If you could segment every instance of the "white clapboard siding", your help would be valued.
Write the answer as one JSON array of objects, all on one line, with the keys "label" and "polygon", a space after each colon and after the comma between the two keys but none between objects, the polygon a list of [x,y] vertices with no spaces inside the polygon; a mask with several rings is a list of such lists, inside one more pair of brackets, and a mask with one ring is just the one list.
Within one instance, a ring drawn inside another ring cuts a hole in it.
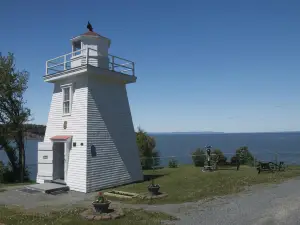
[{"label": "white clapboard siding", "polygon": [[[76,142],[76,147],[72,147],[70,151],[67,177],[68,185],[71,190],[86,192],[86,165],[87,159],[86,155],[87,143],[87,95],[88,91],[87,84],[87,76],[81,76],[76,78],[76,80],[66,80],[61,83],[55,83],[50,109],[44,142],[51,142],[50,138],[57,135],[72,135],[72,142]],[[61,85],[73,83],[73,96],[72,107],[70,116],[63,116],[63,99]],[[67,129],[62,128],[64,121],[67,121]]]},{"label": "white clapboard siding", "polygon": [[[87,142],[87,190],[88,192],[110,187],[141,180],[142,176],[138,151],[136,144],[135,134],[129,105],[125,85],[126,84],[102,80],[98,77],[93,77],[89,76],[88,85]],[[90,149],[93,144],[96,150],[96,156],[92,157]]]}]

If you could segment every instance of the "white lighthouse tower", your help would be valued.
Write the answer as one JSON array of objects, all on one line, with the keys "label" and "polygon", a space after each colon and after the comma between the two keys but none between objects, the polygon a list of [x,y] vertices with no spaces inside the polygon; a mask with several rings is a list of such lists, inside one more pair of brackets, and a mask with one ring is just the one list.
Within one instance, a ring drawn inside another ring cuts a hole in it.
[{"label": "white lighthouse tower", "polygon": [[89,192],[133,182],[142,180],[143,178],[132,119],[126,89],[126,84],[137,82],[133,62],[108,54],[108,50],[111,44],[111,40],[94,32],[92,26],[88,24],[88,32],[71,39],[72,49],[71,53],[46,61],[46,74],[43,81],[53,83],[54,87],[50,109],[44,141],[38,144],[38,164],[37,183],[54,182],[63,183],[73,190],[83,192]]}]

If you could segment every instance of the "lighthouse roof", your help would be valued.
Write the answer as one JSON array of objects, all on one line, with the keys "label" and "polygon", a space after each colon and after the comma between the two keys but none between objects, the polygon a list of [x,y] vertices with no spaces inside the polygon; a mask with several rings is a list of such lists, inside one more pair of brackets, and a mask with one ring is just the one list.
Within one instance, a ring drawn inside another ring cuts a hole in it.
[{"label": "lighthouse roof", "polygon": [[93,28],[91,24],[90,23],[89,21],[87,27],[88,29],[88,31],[82,34],[71,39],[71,40],[75,40],[73,41],[80,39],[80,37],[85,37],[100,38],[105,38],[109,40],[109,42],[111,41],[107,38],[93,31]]},{"label": "lighthouse roof", "polygon": [[99,34],[92,31],[89,31],[85,33],[75,37],[71,38],[71,42],[77,41],[78,40],[82,40],[84,38],[88,38],[103,39],[107,39],[110,47],[111,41],[110,39]]},{"label": "lighthouse roof", "polygon": [[71,40],[76,40],[80,38],[81,37],[85,37],[98,38],[102,38],[100,37],[104,38],[109,39],[93,31],[88,31],[85,33],[81,34],[78,36],[73,37]]},{"label": "lighthouse roof", "polygon": [[97,33],[92,31],[89,31],[83,34],[80,35],[83,36],[92,36],[98,37],[102,36]]}]

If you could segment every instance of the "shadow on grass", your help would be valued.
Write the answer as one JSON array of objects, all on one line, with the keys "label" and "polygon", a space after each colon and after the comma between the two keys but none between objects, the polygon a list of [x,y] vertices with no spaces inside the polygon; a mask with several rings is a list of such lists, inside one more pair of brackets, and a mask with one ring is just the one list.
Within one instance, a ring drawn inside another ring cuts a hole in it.
[{"label": "shadow on grass", "polygon": [[[148,181],[152,181],[150,180],[165,176],[166,175],[168,175],[168,173],[164,173],[166,174],[144,174],[143,176],[143,180],[129,183],[127,183],[120,185],[113,186],[110,188],[108,189],[112,189],[119,188],[132,184],[141,183]],[[96,191],[96,192],[105,190],[107,189],[99,189],[97,190]]]},{"label": "shadow on grass", "polygon": [[218,167],[217,171],[218,170],[224,170],[237,171],[237,168],[235,167],[231,167],[227,166],[229,167],[223,166],[222,167]]},{"label": "shadow on grass", "polygon": [[165,176],[167,174],[149,174],[145,175],[144,173],[144,180],[140,182],[148,181],[152,181],[150,180],[154,179]]}]

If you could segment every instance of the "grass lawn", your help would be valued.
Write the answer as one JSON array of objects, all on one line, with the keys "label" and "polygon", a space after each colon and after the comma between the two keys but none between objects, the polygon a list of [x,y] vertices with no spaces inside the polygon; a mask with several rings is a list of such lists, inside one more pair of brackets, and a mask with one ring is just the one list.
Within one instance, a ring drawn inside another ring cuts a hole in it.
[{"label": "grass lawn", "polygon": [[6,191],[6,190],[3,184],[0,184],[0,192],[2,192]]},{"label": "grass lawn", "polygon": [[29,214],[19,210],[20,209],[9,209],[5,207],[0,206],[0,224],[3,223],[7,225],[16,225],[20,224],[25,225],[54,225],[58,224],[67,225],[84,225],[89,224],[122,225],[160,225],[162,220],[171,220],[175,219],[170,216],[160,213],[152,212],[148,212],[141,210],[125,210],[125,217],[116,220],[104,221],[88,221],[81,218],[79,214],[83,209],[78,209],[68,210],[57,213],[53,213],[48,215],[34,214]]},{"label": "grass lawn", "polygon": [[17,183],[6,183],[0,184],[0,188],[1,186],[4,187],[15,186],[19,186],[32,184],[36,183],[32,181],[33,182],[29,181],[31,182]]},{"label": "grass lawn", "polygon": [[36,182],[26,182],[24,183],[8,183],[0,184],[0,192],[3,192],[10,187],[16,186],[20,186],[27,185],[35,183]]},{"label": "grass lawn", "polygon": [[[167,198],[156,200],[142,200],[138,199],[126,200],[121,200],[133,203],[138,203],[145,202],[153,204],[168,203],[177,203],[200,200],[204,198],[218,196],[240,192],[247,186],[255,184],[280,182],[286,179],[298,176],[300,176],[300,167],[291,167],[284,172],[277,172],[273,173],[263,172],[259,175],[254,167],[253,168],[242,166],[239,171],[236,171],[234,167],[230,168],[221,168],[217,171],[213,172],[202,172],[201,168],[190,165],[183,165],[178,168],[165,168],[154,171],[145,171],[145,175],[162,175],[155,179],[155,183],[160,185],[161,187],[160,191],[169,193]],[[150,183],[150,181],[146,181],[141,183],[132,184],[116,188],[116,190],[126,191],[138,193],[143,193],[147,192],[147,187]]]}]

